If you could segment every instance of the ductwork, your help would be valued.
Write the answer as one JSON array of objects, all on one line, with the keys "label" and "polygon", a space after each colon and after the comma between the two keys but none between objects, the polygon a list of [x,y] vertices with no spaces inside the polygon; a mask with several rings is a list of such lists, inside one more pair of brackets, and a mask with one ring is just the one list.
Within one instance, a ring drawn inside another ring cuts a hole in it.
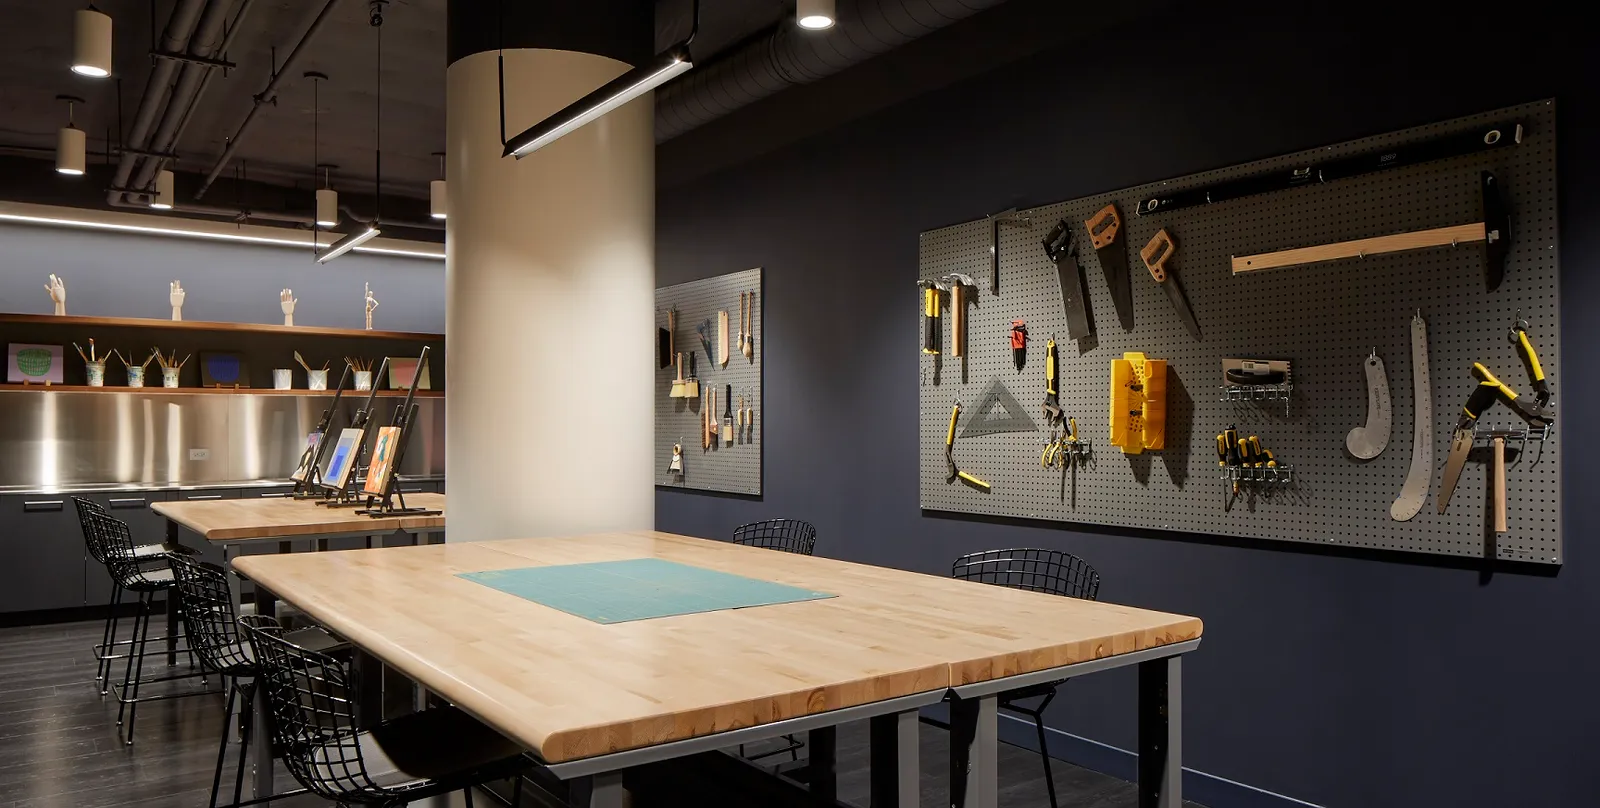
[{"label": "ductwork", "polygon": [[[157,59],[134,117],[132,129],[128,133],[127,145],[136,150],[148,149],[149,136],[157,114],[161,109],[177,65],[170,59]],[[168,52],[181,52],[186,48],[206,0],[178,0],[162,36],[161,47]],[[125,188],[140,157],[124,154],[120,159],[112,184],[113,188]],[[108,192],[108,203],[114,205],[122,200],[122,192],[113,190]]]},{"label": "ductwork", "polygon": [[999,4],[1004,0],[837,0],[837,26],[825,32],[800,30],[791,20],[779,25],[774,32],[737,48],[733,52],[691,72],[656,93],[656,139],[659,144],[794,85],[814,82]]}]

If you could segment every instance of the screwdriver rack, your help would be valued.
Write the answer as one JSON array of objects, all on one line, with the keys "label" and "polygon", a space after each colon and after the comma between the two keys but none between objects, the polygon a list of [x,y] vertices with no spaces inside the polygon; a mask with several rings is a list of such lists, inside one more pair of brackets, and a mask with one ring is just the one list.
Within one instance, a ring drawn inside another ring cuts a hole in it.
[{"label": "screwdriver rack", "polygon": [[1290,465],[1281,465],[1276,467],[1258,467],[1226,466],[1222,467],[1223,473],[1218,478],[1231,485],[1236,482],[1244,483],[1286,486],[1294,483],[1294,467]]},{"label": "screwdriver rack", "polygon": [[1279,384],[1247,385],[1224,384],[1220,389],[1223,391],[1219,401],[1235,404],[1251,404],[1260,405],[1276,402],[1282,402],[1284,418],[1290,417],[1289,405],[1294,387],[1291,381]]},{"label": "screwdriver rack", "polygon": [[1491,442],[1495,439],[1502,439],[1508,443],[1520,443],[1516,464],[1520,462],[1526,452],[1527,444],[1533,442],[1540,444],[1539,457],[1543,456],[1543,442],[1550,438],[1553,427],[1547,425],[1543,427],[1531,427],[1507,429],[1500,429],[1479,427],[1474,429],[1474,444]]}]

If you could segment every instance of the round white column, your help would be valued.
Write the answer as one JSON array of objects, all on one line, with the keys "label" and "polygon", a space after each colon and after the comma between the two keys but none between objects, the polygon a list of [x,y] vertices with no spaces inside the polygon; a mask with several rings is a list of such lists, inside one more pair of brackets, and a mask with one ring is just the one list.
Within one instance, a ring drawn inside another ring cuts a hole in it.
[{"label": "round white column", "polygon": [[[446,452],[451,542],[654,528],[653,391],[655,188],[653,95],[648,94],[521,160],[502,157],[496,53],[490,51],[459,58],[447,69],[447,176],[451,195],[447,231],[447,343],[448,359]],[[509,49],[505,53],[507,134],[514,135],[629,69],[623,62],[604,56],[561,50]]]}]

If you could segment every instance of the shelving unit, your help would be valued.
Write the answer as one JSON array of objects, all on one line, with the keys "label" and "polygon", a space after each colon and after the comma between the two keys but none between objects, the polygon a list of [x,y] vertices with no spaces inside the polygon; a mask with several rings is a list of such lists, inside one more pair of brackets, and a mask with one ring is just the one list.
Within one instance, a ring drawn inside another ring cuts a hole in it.
[{"label": "shelving unit", "polygon": [[[320,390],[298,389],[281,390],[269,388],[216,388],[192,387],[166,388],[158,385],[142,387],[112,386],[94,387],[82,385],[9,384],[0,384],[0,392],[60,392],[114,394],[205,395],[265,395],[288,396],[333,396],[334,390]],[[406,389],[394,390],[378,390],[378,398],[405,397],[407,393]],[[416,398],[442,398],[445,392],[441,390],[418,390]],[[347,389],[345,397],[365,397],[369,392]]]},{"label": "shelving unit", "polygon": [[199,331],[268,334],[286,336],[321,336],[438,342],[443,340],[445,335],[433,333],[388,331],[307,326],[288,326],[267,324],[193,321],[178,321],[144,318],[100,317],[65,315],[15,314],[0,314],[0,324],[34,325],[72,327],[146,328],[156,330]]}]

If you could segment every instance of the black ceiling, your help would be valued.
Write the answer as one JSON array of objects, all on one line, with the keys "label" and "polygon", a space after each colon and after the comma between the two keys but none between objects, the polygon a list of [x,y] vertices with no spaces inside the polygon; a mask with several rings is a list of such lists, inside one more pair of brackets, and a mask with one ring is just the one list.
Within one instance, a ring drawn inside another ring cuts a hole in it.
[{"label": "black ceiling", "polygon": [[[149,0],[96,0],[96,6],[113,17],[115,25],[114,80],[92,80],[70,73],[74,11],[88,3],[0,0],[0,127],[0,154],[36,158],[43,177],[67,112],[55,95],[77,95],[89,102],[75,112],[78,126],[88,131],[91,152],[103,152],[108,133],[115,143],[120,125],[129,127],[151,69],[152,26],[158,36],[170,13],[174,0],[155,0],[155,21]],[[385,195],[426,198],[428,180],[438,177],[437,153],[444,147],[446,0],[391,0],[383,18],[383,174]],[[364,0],[342,0],[294,73],[315,70],[331,77],[321,88],[320,160],[339,165],[334,186],[370,190],[374,171],[377,39]],[[324,0],[255,0],[226,58],[240,67],[214,79],[177,145],[180,172],[203,173],[209,170],[271,76],[323,6]],[[226,174],[243,167],[249,179],[279,185],[309,185],[313,180],[312,83],[294,74],[282,87],[277,103],[265,109]],[[695,53],[706,59],[757,32],[780,23],[792,10],[792,0],[702,0],[702,25]],[[659,0],[656,25],[662,39],[682,37],[689,15],[689,0]]]}]

